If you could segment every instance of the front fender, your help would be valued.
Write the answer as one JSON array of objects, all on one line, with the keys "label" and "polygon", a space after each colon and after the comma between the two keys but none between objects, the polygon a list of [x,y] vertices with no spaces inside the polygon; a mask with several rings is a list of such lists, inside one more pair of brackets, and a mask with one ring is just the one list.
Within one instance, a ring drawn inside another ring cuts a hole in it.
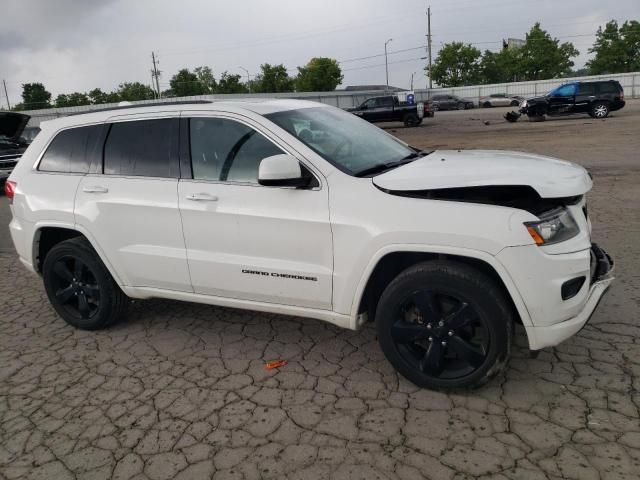
[{"label": "front fender", "polygon": [[492,268],[502,281],[514,304],[525,327],[532,326],[531,317],[515,284],[508,272],[495,256],[483,251],[471,249],[439,245],[395,244],[391,244],[379,249],[370,260],[362,274],[355,291],[350,311],[350,325],[352,329],[356,329],[358,325],[358,309],[368,282],[378,263],[388,254],[401,252],[410,253],[423,253],[449,255],[467,258],[482,261]]}]

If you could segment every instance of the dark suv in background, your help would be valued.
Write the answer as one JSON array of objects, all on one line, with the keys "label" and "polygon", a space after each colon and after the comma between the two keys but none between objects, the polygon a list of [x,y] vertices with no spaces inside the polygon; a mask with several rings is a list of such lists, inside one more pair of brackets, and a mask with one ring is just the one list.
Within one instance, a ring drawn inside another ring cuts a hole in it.
[{"label": "dark suv in background", "polygon": [[606,118],[610,112],[623,108],[625,104],[623,88],[618,81],[608,80],[606,81],[571,82],[558,87],[543,96],[530,98],[523,101],[520,106],[520,112],[527,115],[531,118],[541,118],[545,115],[551,116],[584,113],[588,114],[594,118]]}]

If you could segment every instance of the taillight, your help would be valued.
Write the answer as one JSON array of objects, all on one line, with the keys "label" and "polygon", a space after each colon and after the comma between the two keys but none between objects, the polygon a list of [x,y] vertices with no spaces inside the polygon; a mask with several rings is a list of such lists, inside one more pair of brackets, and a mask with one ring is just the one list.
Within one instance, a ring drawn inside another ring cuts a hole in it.
[{"label": "taillight", "polygon": [[9,204],[12,204],[15,193],[16,186],[17,186],[16,182],[7,180],[4,186],[4,190],[5,194],[9,201]]},{"label": "taillight", "polygon": [[423,110],[425,114],[429,113],[429,107],[428,103],[424,103],[424,107]]}]

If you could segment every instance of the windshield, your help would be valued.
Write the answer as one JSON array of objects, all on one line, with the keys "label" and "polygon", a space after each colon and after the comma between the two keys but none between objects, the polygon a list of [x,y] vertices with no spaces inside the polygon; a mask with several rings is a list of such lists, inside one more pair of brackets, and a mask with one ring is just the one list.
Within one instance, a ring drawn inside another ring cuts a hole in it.
[{"label": "windshield", "polygon": [[264,116],[297,138],[329,162],[349,175],[357,175],[362,172],[369,171],[378,166],[393,166],[416,156],[416,151],[378,128],[350,113],[335,108],[318,107],[278,112]]}]

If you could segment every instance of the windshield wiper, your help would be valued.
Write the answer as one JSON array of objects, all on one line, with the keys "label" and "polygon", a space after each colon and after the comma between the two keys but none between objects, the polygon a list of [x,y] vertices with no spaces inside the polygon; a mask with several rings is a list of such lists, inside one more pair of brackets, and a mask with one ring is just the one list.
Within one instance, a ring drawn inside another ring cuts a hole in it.
[{"label": "windshield wiper", "polygon": [[409,154],[404,157],[399,161],[379,164],[367,168],[360,171],[355,174],[356,177],[364,177],[370,175],[378,174],[403,165],[410,163],[416,159],[427,155],[433,152],[429,151],[417,151]]}]

